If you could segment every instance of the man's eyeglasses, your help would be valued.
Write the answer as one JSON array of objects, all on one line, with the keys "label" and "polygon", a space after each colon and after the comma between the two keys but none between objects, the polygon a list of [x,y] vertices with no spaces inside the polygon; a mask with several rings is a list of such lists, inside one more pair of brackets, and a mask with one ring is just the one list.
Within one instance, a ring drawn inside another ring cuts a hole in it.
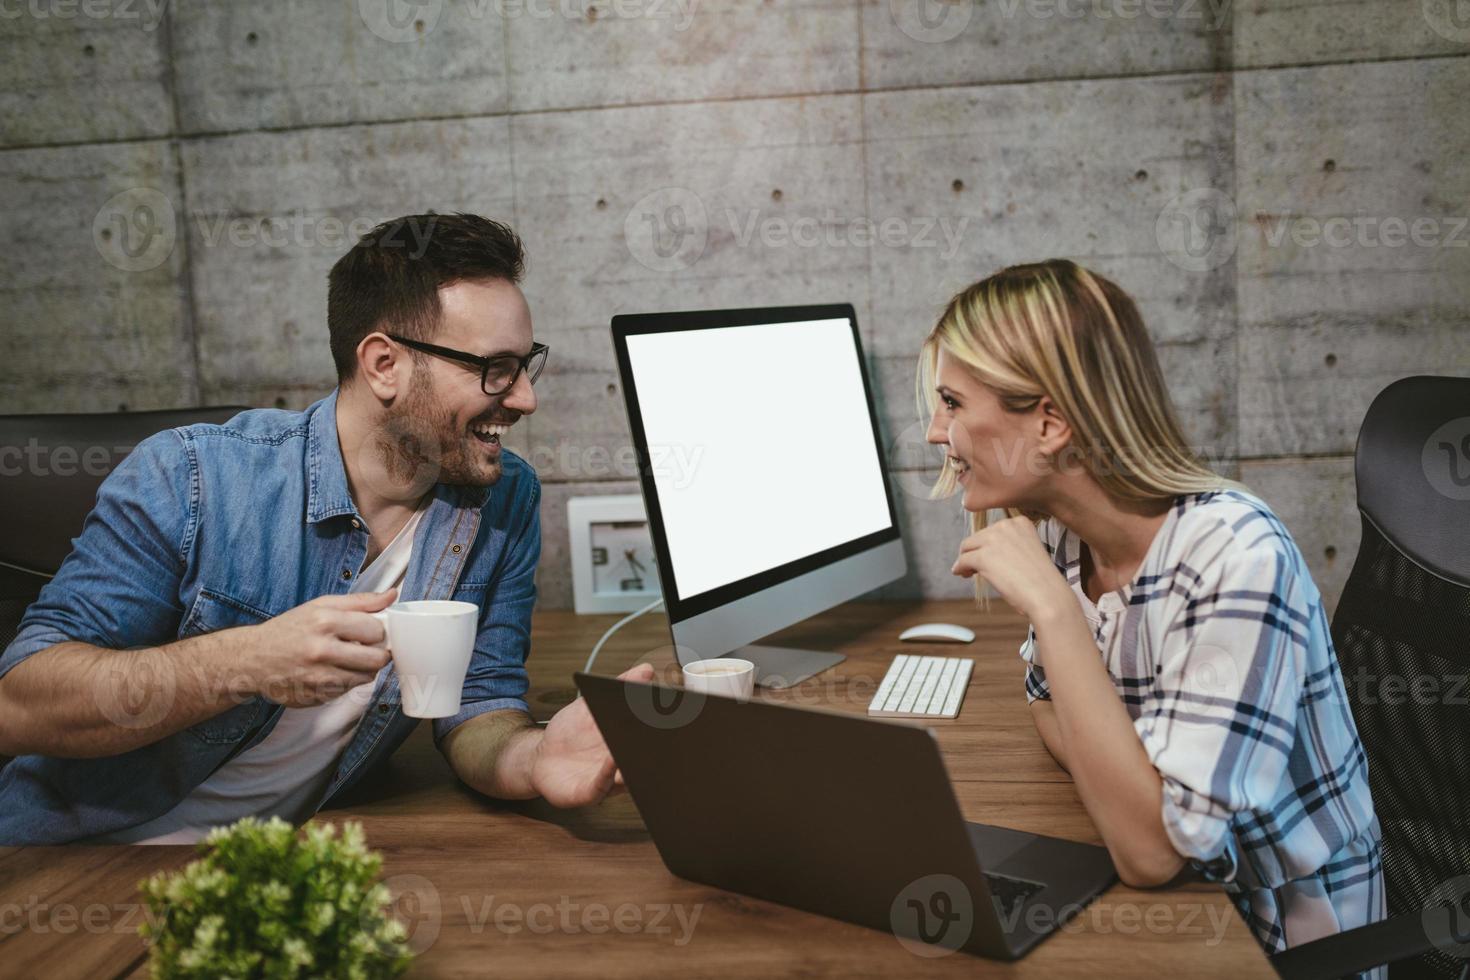
[{"label": "man's eyeglasses", "polygon": [[481,372],[481,388],[486,395],[500,395],[511,389],[523,371],[527,374],[529,382],[534,385],[545,365],[549,350],[547,345],[536,342],[526,356],[508,355],[485,357],[391,334],[389,338],[402,345],[422,352],[455,360],[478,367]]}]

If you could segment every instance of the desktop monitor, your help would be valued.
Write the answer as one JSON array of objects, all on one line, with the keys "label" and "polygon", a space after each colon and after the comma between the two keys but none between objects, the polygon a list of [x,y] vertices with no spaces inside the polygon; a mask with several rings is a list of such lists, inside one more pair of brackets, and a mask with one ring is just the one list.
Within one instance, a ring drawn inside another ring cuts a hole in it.
[{"label": "desktop monitor", "polygon": [[756,663],[757,684],[788,687],[844,659],[830,652],[752,645],[754,641],[904,575],[906,564],[854,311],[844,304],[617,316],[612,319],[613,338],[664,602],[681,664],[730,654]]}]

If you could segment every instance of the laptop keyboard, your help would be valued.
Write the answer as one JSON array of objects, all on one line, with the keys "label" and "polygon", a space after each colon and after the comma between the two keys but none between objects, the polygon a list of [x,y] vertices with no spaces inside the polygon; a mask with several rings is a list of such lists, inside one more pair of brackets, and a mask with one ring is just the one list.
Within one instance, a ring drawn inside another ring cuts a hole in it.
[{"label": "laptop keyboard", "polygon": [[1042,883],[1010,877],[989,872],[983,872],[998,912],[1001,916],[1014,920],[1022,905],[1045,887]]}]

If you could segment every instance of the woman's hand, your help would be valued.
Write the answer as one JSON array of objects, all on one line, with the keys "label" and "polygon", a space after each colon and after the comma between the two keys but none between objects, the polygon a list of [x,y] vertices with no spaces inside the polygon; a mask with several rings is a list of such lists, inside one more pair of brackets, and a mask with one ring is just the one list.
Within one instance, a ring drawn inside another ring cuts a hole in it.
[{"label": "woman's hand", "polygon": [[1164,827],[1162,815],[1162,779],[1143,748],[1130,717],[1117,692],[1074,595],[1043,546],[1031,521],[1017,516],[968,537],[953,568],[955,575],[980,576],[1032,622],[1040,651],[1045,655],[1052,700],[1032,709],[1046,745],[1073,776],[1081,798],[1103,838],[1124,882],[1136,887],[1152,887],[1169,881],[1184,867],[1184,859],[1175,851]]},{"label": "woman's hand", "polygon": [[1017,516],[990,526],[970,536],[962,543],[959,557],[951,569],[954,574],[969,578],[977,575],[996,589],[1007,602],[1034,622],[1069,609],[1081,613],[1065,579],[1043,547],[1034,524],[1026,518]]}]

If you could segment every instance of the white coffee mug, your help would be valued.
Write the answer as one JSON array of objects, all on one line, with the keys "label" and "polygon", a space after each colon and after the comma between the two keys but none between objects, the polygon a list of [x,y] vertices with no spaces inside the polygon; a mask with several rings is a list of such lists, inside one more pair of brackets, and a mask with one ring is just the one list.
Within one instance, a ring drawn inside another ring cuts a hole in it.
[{"label": "white coffee mug", "polygon": [[755,679],[755,665],[751,661],[734,658],[722,657],[696,661],[683,666],[684,688],[688,690],[748,700],[753,694]]},{"label": "white coffee mug", "polygon": [[395,664],[405,715],[417,718],[449,717],[458,712],[464,680],[473,651],[480,608],[469,601],[419,600],[396,603],[372,615],[383,623],[387,637],[387,645]]}]

